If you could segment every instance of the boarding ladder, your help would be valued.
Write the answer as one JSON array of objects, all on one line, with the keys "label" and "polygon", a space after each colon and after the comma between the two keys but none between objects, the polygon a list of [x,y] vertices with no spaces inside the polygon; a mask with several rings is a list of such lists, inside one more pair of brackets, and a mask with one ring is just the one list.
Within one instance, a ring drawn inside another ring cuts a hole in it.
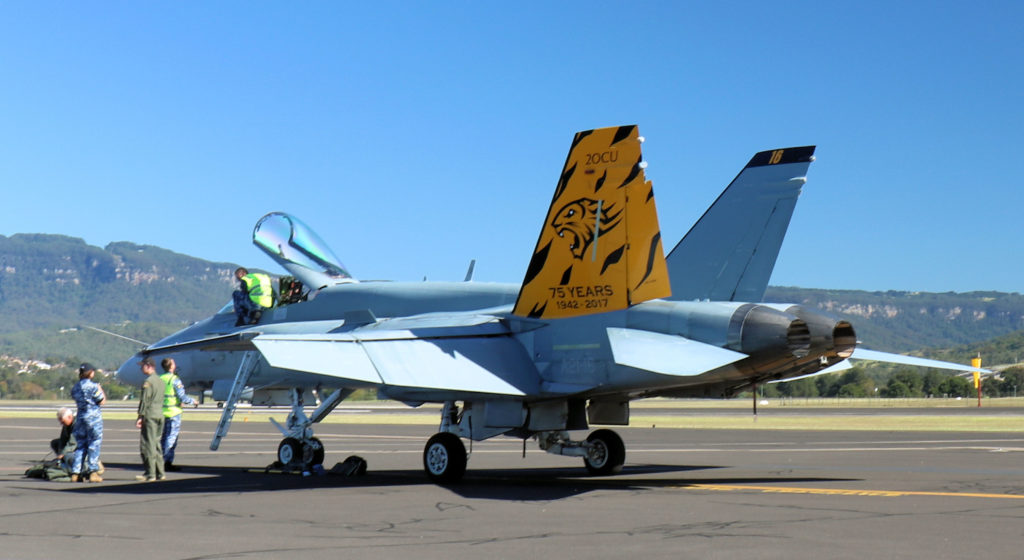
[{"label": "boarding ladder", "polygon": [[228,432],[238,401],[258,363],[260,354],[256,351],[244,351],[238,370],[228,398],[224,405],[221,417],[210,445],[211,451],[216,451],[219,447],[220,441]]}]

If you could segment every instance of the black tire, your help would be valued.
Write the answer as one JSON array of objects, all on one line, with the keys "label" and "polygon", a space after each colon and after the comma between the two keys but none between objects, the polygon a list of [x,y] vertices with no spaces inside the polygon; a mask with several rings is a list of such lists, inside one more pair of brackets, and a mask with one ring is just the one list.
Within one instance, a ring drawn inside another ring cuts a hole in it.
[{"label": "black tire", "polygon": [[315,438],[310,438],[310,443],[303,445],[302,452],[302,459],[303,463],[309,466],[318,465],[322,465],[324,460],[325,454],[324,446],[319,439],[314,437]]},{"label": "black tire", "polygon": [[467,457],[465,447],[457,435],[445,432],[436,434],[429,439],[424,449],[423,460],[424,469],[428,477],[435,482],[443,484],[456,482],[462,478],[465,472],[467,464]]},{"label": "black tire", "polygon": [[585,466],[591,475],[602,476],[616,474],[621,471],[625,460],[625,446],[620,436],[612,430],[600,429],[590,434],[587,438],[587,442],[594,446],[596,451],[593,456],[587,455],[584,459]]},{"label": "black tire", "polygon": [[303,447],[300,441],[294,438],[285,438],[279,445],[277,454],[278,462],[283,466],[294,466],[301,463],[303,456]]}]

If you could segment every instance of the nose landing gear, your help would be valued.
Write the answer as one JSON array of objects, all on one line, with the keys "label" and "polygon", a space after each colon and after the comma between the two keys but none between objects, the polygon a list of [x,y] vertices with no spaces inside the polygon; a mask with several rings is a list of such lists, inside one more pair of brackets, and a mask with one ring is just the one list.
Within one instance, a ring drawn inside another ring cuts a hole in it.
[{"label": "nose landing gear", "polygon": [[307,471],[321,465],[324,460],[324,448],[321,441],[316,437],[309,438],[304,441],[296,438],[288,437],[280,442],[277,453],[277,460],[284,469],[300,469]]}]

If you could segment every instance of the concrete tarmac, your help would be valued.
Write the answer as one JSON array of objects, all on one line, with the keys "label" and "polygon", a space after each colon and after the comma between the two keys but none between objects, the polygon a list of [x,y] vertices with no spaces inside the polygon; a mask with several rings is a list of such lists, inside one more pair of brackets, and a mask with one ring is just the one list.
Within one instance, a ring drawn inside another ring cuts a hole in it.
[{"label": "concrete tarmac", "polygon": [[326,446],[328,467],[354,453],[368,460],[369,472],[360,477],[266,474],[262,468],[273,461],[280,436],[267,421],[236,422],[217,453],[207,450],[216,423],[186,418],[176,462],[186,469],[157,483],[139,483],[138,431],[130,420],[107,420],[102,455],[107,470],[103,484],[62,483],[23,478],[24,469],[48,452],[48,443],[59,431],[55,419],[0,419],[0,558],[267,559],[288,557],[405,558],[708,558],[737,559],[1020,558],[1024,533],[1024,435],[980,433],[694,430],[638,428],[617,429],[627,444],[627,464],[619,476],[587,478],[580,459],[548,455],[518,440],[501,438],[473,444],[467,477],[459,484],[444,488],[428,482],[422,470],[422,447],[435,428],[424,426],[322,424],[316,433]]}]

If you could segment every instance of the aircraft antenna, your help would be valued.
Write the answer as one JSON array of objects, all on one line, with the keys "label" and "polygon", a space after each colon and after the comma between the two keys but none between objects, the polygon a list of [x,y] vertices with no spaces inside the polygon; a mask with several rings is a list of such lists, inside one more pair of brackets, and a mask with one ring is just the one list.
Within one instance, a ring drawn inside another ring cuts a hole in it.
[{"label": "aircraft antenna", "polygon": [[86,325],[83,325],[81,328],[89,329],[95,331],[112,336],[128,341],[135,343],[143,347],[149,346],[149,344],[145,342],[139,340],[115,333],[98,328]]}]

